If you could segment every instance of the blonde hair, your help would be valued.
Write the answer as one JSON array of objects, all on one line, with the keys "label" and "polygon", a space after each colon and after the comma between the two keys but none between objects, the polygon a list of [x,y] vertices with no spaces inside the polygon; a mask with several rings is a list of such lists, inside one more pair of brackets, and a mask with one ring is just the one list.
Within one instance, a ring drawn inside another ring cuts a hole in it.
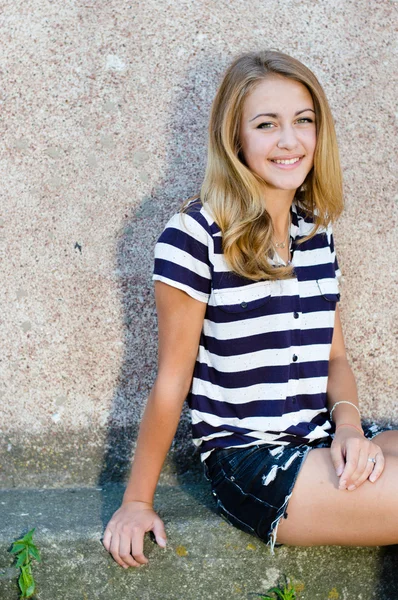
[{"label": "blonde hair", "polygon": [[299,82],[305,86],[312,96],[316,117],[317,139],[314,157],[314,165],[296,196],[297,205],[314,219],[315,226],[311,234],[302,240],[312,238],[321,226],[325,227],[339,216],[343,207],[341,171],[336,136],[332,116],[324,91],[314,74],[298,60],[278,51],[263,51],[244,54],[237,58],[227,70],[213,102],[210,119],[207,167],[200,195],[202,204],[207,203],[222,233],[224,257],[232,271],[250,280],[269,279],[284,279],[292,276],[292,266],[272,266],[269,261],[272,248],[273,227],[271,218],[264,205],[264,182],[245,165],[240,156],[240,141],[239,136],[243,104],[247,96],[259,82],[273,75],[283,76]]}]

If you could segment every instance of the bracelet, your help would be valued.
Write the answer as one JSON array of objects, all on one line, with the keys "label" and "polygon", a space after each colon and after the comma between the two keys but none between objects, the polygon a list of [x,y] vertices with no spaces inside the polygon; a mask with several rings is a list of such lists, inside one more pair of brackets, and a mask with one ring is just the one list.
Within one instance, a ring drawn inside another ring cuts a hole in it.
[{"label": "bracelet", "polygon": [[338,429],[343,426],[348,426],[352,427],[356,429],[361,433],[364,434],[363,429],[360,428],[353,424],[347,423],[343,423],[345,424],[341,424],[336,427],[335,429],[336,433]]},{"label": "bracelet", "polygon": [[330,412],[330,420],[332,420],[332,415],[335,408],[340,404],[348,404],[354,407],[357,411],[360,417],[360,412],[358,406],[351,402],[343,400],[344,401],[340,401],[334,404]]}]

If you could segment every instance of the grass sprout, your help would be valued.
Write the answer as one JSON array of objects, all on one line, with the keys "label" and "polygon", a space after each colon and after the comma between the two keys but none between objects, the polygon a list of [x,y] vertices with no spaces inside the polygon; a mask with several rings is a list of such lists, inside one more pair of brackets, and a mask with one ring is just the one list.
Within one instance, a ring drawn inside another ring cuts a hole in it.
[{"label": "grass sprout", "polygon": [[10,551],[15,557],[17,559],[16,566],[22,570],[18,580],[18,584],[21,591],[20,599],[31,598],[34,594],[36,585],[33,577],[31,560],[34,559],[40,562],[41,560],[39,550],[33,542],[33,534],[36,528],[33,528],[23,537],[14,542]]},{"label": "grass sprout", "polygon": [[268,590],[265,595],[259,595],[260,600],[298,600],[297,592],[294,585],[290,581],[286,580],[285,584],[278,586],[273,587]]}]

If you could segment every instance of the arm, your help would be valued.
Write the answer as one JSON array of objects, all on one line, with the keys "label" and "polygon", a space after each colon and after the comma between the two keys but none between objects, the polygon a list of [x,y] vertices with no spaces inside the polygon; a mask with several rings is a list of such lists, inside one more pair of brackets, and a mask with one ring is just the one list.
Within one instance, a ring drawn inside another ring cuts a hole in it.
[{"label": "arm", "polygon": [[[340,316],[338,306],[336,307],[335,323],[329,363],[328,385],[327,387],[328,407],[329,411],[333,408],[334,404],[342,400],[349,401],[358,407],[358,397],[355,379],[352,371],[347,359]],[[349,424],[361,429],[361,423],[358,411],[353,407],[347,404],[340,404],[333,410],[333,419],[337,427],[343,424]]]},{"label": "arm", "polygon": [[[368,479],[373,483],[381,474],[384,467],[384,459],[382,451],[378,445],[364,437],[359,414],[355,408],[348,404],[338,404],[333,411],[333,419],[336,425],[336,433],[331,448],[331,454],[336,473],[340,479],[339,488],[352,491]],[[338,401],[345,400],[358,407],[358,395],[354,376],[347,359],[340,317],[338,307],[336,307],[335,325],[329,362],[329,370],[327,392],[329,411]],[[375,465],[368,461],[368,457],[378,457]]]},{"label": "arm", "polygon": [[149,397],[140,429],[132,468],[121,506],[112,517],[105,531],[103,542],[105,547],[122,567],[137,566],[148,562],[143,553],[143,539],[146,531],[153,531],[158,543],[163,547],[166,542],[163,524],[152,508],[155,490],[163,463],[177,428],[183,404],[190,387],[206,308],[206,304],[192,298],[180,290],[160,282],[155,282],[155,289],[159,336],[158,375]]}]

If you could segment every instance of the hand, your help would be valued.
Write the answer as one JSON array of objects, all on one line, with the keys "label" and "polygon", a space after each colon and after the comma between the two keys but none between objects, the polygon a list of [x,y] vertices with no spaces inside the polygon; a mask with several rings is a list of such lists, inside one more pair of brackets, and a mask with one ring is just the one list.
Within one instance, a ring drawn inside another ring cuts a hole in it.
[{"label": "hand", "polygon": [[[378,479],[383,471],[385,462],[382,450],[379,446],[372,441],[366,438],[360,432],[349,426],[341,426],[336,433],[331,446],[331,453],[332,461],[339,479],[339,489],[352,491],[357,488],[368,479],[373,483]],[[376,458],[376,463],[369,461],[368,458]]]},{"label": "hand", "polygon": [[163,523],[153,509],[151,503],[132,501],[123,503],[121,507],[115,512],[108,524],[104,533],[103,544],[107,551],[111,553],[116,562],[124,568],[131,566],[138,567],[148,563],[148,559],[143,555],[143,544],[145,533],[149,531],[153,531],[157,544],[164,548],[166,545],[166,536]]}]

